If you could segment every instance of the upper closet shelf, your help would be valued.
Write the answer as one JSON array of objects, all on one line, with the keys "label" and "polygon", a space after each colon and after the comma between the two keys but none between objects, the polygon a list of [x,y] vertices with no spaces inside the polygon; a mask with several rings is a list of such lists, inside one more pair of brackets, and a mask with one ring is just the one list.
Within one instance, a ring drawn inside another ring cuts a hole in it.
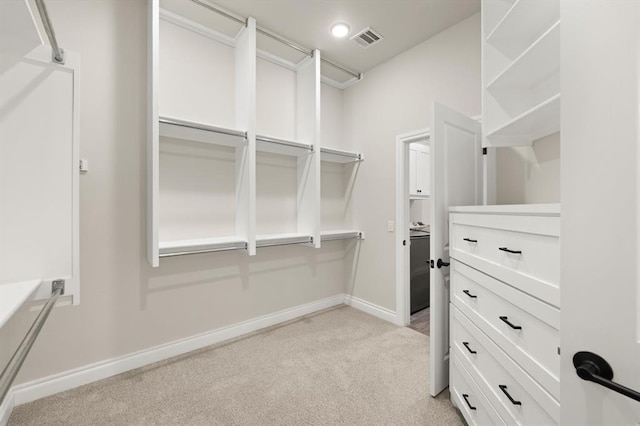
[{"label": "upper closet shelf", "polygon": [[12,282],[0,283],[0,327],[2,327],[8,320],[36,291],[42,282],[39,278],[30,280]]},{"label": "upper closet shelf", "polygon": [[320,148],[321,156],[321,160],[324,161],[339,163],[348,163],[355,162],[364,160],[362,154],[353,152],[346,151],[323,147]]},{"label": "upper closet shelf", "polygon": [[280,234],[272,234],[258,235],[256,238],[256,248],[265,247],[286,245],[299,244],[309,244],[313,242],[313,238],[309,235],[302,234],[298,233],[284,233]]},{"label": "upper closet shelf", "polygon": [[517,0],[493,30],[487,37],[487,42],[494,46],[508,56],[514,58],[522,52],[543,32],[559,19],[559,0]]},{"label": "upper closet shelf", "polygon": [[282,139],[269,136],[257,135],[256,138],[256,149],[259,151],[267,152],[284,155],[295,156],[305,155],[311,153],[314,149],[313,145],[299,142]]},{"label": "upper closet shelf", "polygon": [[221,127],[169,117],[161,116],[159,119],[159,132],[160,136],[220,145],[235,146],[240,142],[246,140],[247,134],[245,131]]},{"label": "upper closet shelf", "polygon": [[190,254],[204,253],[222,251],[244,249],[247,247],[247,243],[243,239],[236,237],[221,237],[217,238],[210,238],[161,242],[159,244],[159,257],[169,257]]},{"label": "upper closet shelf", "polygon": [[492,146],[501,146],[501,140],[504,140],[504,146],[512,146],[514,138],[518,140],[520,145],[527,145],[540,138],[559,131],[560,129],[560,94],[557,94],[520,115],[515,118],[504,125],[490,132],[486,137],[491,140]]},{"label": "upper closet shelf", "polygon": [[508,67],[492,81],[488,84],[487,88],[493,91],[499,89],[519,87],[527,89],[543,81],[550,76],[559,71],[560,67],[560,22],[558,21],[526,50]]}]

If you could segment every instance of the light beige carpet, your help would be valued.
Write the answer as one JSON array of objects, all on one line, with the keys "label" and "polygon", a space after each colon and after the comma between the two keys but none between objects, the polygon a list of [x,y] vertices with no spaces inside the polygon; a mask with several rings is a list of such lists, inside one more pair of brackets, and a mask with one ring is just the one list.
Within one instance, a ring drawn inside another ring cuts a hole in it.
[{"label": "light beige carpet", "polygon": [[465,422],[450,402],[446,392],[434,399],[428,395],[428,337],[408,328],[396,326],[349,307],[341,307],[301,319],[231,343],[205,349],[16,407],[8,425],[354,425],[461,425]]}]

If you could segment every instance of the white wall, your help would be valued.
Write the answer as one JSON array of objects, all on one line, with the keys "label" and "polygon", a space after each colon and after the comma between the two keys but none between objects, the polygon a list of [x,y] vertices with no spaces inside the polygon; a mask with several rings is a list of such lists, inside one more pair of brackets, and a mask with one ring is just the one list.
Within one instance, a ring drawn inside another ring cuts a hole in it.
[{"label": "white wall", "polygon": [[[62,48],[82,53],[81,79],[80,156],[90,160],[91,170],[80,178],[81,306],[55,308],[17,379],[16,384],[126,354],[344,292],[344,246],[341,242],[327,243],[319,250],[297,246],[262,249],[251,259],[243,253],[224,253],[189,256],[162,260],[160,268],[152,269],[145,259],[146,205],[146,1],[100,0],[85,1],[59,0],[46,2]],[[37,314],[25,307],[0,330],[0,365],[4,365]]]},{"label": "white wall", "polygon": [[560,203],[560,133],[556,133],[535,141],[531,147],[501,148],[497,150],[497,204]]},{"label": "white wall", "polygon": [[387,231],[387,221],[395,219],[395,139],[398,134],[431,126],[432,101],[437,101],[468,115],[479,115],[481,110],[480,89],[480,15],[476,14],[468,19],[403,53],[367,73],[361,82],[344,92],[345,134],[353,149],[364,152],[365,160],[356,181],[353,197],[354,216],[367,237],[359,250],[350,250],[347,265],[347,288],[349,293],[385,308],[395,310],[395,259],[394,234]]}]

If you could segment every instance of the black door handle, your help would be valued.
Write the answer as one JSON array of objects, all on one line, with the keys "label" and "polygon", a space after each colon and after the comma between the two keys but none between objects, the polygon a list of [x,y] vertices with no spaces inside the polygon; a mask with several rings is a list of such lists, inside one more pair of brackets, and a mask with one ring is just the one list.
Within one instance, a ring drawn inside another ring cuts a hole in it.
[{"label": "black door handle", "polygon": [[508,325],[513,329],[522,329],[522,327],[520,326],[515,325],[509,321],[507,316],[501,316],[498,318]]},{"label": "black door handle", "polygon": [[471,294],[469,290],[463,290],[463,294],[464,292],[468,297],[473,298],[477,298],[477,295],[475,295]]},{"label": "black door handle", "polygon": [[500,247],[499,250],[514,254],[521,254],[522,252],[523,251],[517,250],[511,250],[506,247]]},{"label": "black door handle", "polygon": [[467,394],[462,394],[463,397],[466,403],[471,410],[476,410],[477,408],[471,405],[468,399],[469,395]]},{"label": "black door handle", "polygon": [[467,238],[463,238],[463,240],[469,242],[473,243],[477,243],[478,241],[474,239]]},{"label": "black door handle", "polygon": [[444,266],[445,267],[447,267],[451,264],[448,262],[443,262],[442,259],[438,259],[437,263],[436,264],[437,268],[439,269]]},{"label": "black door handle", "polygon": [[507,386],[505,385],[499,385],[499,387],[502,391],[508,398],[513,405],[522,405],[521,401],[518,401],[513,398],[507,391]]},{"label": "black door handle", "polygon": [[472,354],[476,354],[478,352],[473,350],[472,350],[469,345],[469,342],[463,342],[463,344],[468,351]]},{"label": "black door handle", "polygon": [[612,381],[614,375],[611,367],[608,362],[598,355],[590,352],[582,351],[576,353],[573,358],[573,363],[577,374],[581,379],[599,384],[609,389],[635,400],[640,402],[640,392],[634,390]]}]

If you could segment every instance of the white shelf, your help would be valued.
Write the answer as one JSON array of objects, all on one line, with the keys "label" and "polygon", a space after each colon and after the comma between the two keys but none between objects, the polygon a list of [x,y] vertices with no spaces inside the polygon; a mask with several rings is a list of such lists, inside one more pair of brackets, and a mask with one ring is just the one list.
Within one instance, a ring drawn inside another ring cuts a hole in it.
[{"label": "white shelf", "polygon": [[36,291],[42,282],[41,278],[29,280],[3,283],[0,284],[0,327],[2,327],[9,319]]},{"label": "white shelf", "polygon": [[560,22],[558,21],[515,60],[499,75],[487,85],[487,90],[494,91],[501,89],[517,87],[519,88],[528,89],[543,81],[555,73],[558,73],[560,68]]},{"label": "white shelf", "polygon": [[329,241],[349,239],[363,239],[362,232],[355,230],[333,230],[329,231],[321,231],[321,241]]},{"label": "white shelf", "polygon": [[[487,138],[491,140],[493,146],[499,146],[526,145],[540,138],[556,132],[560,130],[560,93],[539,104],[494,130],[488,133]],[[500,143],[504,137],[504,144]]]},{"label": "white shelf", "polygon": [[237,237],[222,237],[218,238],[211,238],[187,240],[171,241],[159,242],[159,249],[160,257],[165,257],[178,256],[184,254],[190,254],[232,250],[245,249],[247,244],[246,241]]},{"label": "white shelf", "polygon": [[559,19],[559,1],[555,0],[517,0],[493,30],[486,38],[487,42],[497,48],[510,57],[515,57],[525,50],[537,37]]},{"label": "white shelf", "polygon": [[314,151],[313,145],[289,140],[272,137],[271,136],[257,135],[256,138],[256,147],[257,151],[274,153],[277,154],[293,156],[299,156],[306,155]]},{"label": "white shelf", "polygon": [[283,233],[281,234],[272,234],[258,235],[256,238],[256,248],[264,247],[286,245],[297,244],[312,243],[313,238],[309,235],[302,234],[298,233]]},{"label": "white shelf", "polygon": [[171,117],[161,116],[159,119],[159,135],[162,137],[167,137],[213,144],[229,146],[236,146],[246,139],[246,132],[241,130],[221,127]]},{"label": "white shelf", "polygon": [[324,161],[339,163],[348,163],[355,162],[363,160],[363,156],[359,153],[341,150],[323,147],[320,148],[321,156],[321,160]]}]

